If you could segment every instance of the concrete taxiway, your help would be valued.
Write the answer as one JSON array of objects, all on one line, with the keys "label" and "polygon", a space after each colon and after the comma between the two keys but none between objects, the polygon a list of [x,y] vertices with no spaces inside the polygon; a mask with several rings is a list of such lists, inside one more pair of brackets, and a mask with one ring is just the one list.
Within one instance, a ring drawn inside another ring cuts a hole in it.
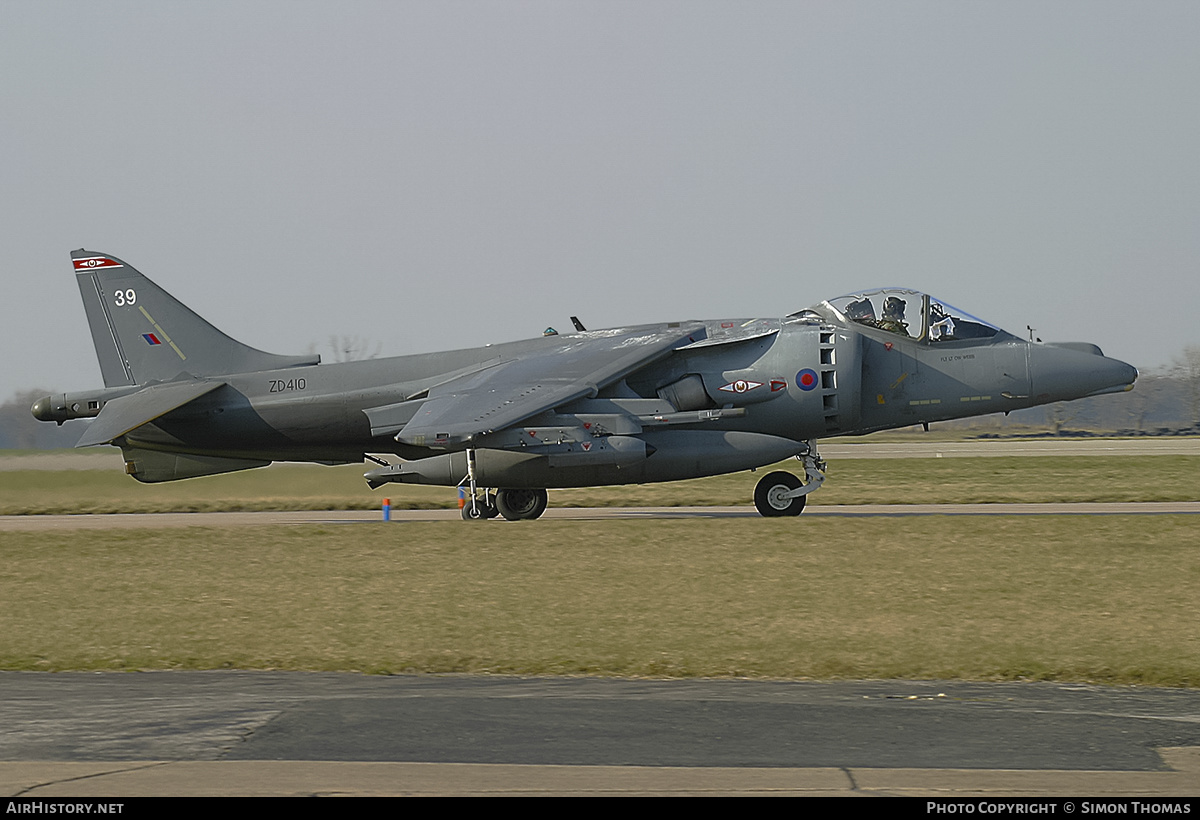
[{"label": "concrete taxiway", "polygon": [[0,792],[12,796],[419,794],[721,794],[1008,796],[1017,795],[1156,796],[1200,794],[1200,693],[1196,691],[1051,684],[873,681],[823,683],[728,680],[678,681],[431,676],[371,676],[331,673],[225,672],[154,672],[150,673],[0,673]]}]

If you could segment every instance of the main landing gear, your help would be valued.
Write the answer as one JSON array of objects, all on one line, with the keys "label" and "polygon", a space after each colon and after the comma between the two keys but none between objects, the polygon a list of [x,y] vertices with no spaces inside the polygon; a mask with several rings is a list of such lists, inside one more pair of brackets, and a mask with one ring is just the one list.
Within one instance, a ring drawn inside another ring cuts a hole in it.
[{"label": "main landing gear", "polygon": [[475,496],[468,495],[461,510],[463,520],[486,520],[502,516],[508,521],[535,520],[545,512],[548,502],[548,495],[546,489],[500,489],[494,492],[486,490]]},{"label": "main landing gear", "polygon": [[537,519],[545,512],[548,502],[548,495],[546,489],[503,488],[495,491],[494,497],[490,490],[484,489],[481,494],[477,485],[475,465],[475,451],[469,448],[466,452],[468,473],[466,480],[466,496],[461,512],[463,520],[486,520],[501,515],[507,520],[512,521]]}]

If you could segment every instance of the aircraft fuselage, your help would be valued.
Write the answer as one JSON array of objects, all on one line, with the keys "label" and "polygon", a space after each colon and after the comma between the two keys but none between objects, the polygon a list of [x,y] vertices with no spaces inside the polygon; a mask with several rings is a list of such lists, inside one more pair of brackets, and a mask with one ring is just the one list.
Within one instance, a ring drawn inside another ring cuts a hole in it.
[{"label": "aircraft fuselage", "polygon": [[[1103,391],[1132,381],[1132,367],[1094,353],[1031,343],[1006,334],[983,342],[950,342],[931,348],[877,329],[840,326],[808,317],[774,321],[736,319],[701,323],[703,327],[775,325],[778,332],[734,342],[676,350],[583,398],[527,421],[520,428],[481,434],[474,443],[477,449],[504,451],[487,464],[526,464],[494,476],[507,486],[580,486],[672,480],[754,467],[786,458],[800,449],[797,442],[1008,411]],[[573,340],[574,334],[433,354],[297,367],[222,376],[223,386],[125,435],[121,443],[131,448],[225,458],[271,461],[359,462],[365,453],[392,454],[411,460],[464,450],[466,446],[410,446],[395,440],[394,434],[373,435],[368,409],[400,404],[390,421],[393,427],[409,419],[422,404],[421,393],[453,373],[480,368]],[[641,437],[654,454],[602,462],[579,449],[581,444],[614,435]],[[128,387],[56,397],[59,407],[102,405],[106,396],[128,392]],[[453,458],[442,483],[456,485],[462,477]],[[561,462],[576,456],[579,464],[551,468],[551,456]],[[541,460],[544,470],[527,465]]]}]

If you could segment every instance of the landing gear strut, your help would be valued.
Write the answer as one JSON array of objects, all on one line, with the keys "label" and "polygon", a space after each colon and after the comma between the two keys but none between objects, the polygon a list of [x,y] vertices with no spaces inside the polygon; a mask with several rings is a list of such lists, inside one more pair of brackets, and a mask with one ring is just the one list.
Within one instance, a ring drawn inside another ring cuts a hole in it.
[{"label": "landing gear strut", "polygon": [[479,495],[476,478],[475,449],[466,449],[467,475],[465,481],[467,485],[467,496],[461,510],[463,520],[483,520],[495,518],[499,513],[490,493],[485,488],[481,499]]},{"label": "landing gear strut", "polygon": [[808,440],[807,445],[807,452],[799,454],[796,458],[804,461],[807,484],[791,473],[780,471],[770,473],[758,482],[754,495],[755,505],[760,514],[766,517],[797,516],[802,512],[806,503],[806,496],[820,487],[825,479],[825,463],[820,459],[815,440]]}]

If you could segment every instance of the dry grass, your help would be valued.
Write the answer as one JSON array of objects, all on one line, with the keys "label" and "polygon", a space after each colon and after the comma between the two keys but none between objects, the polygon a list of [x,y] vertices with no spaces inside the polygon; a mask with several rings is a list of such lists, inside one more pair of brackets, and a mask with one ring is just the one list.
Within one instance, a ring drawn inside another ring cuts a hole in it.
[{"label": "dry grass", "polygon": [[282,668],[387,672],[459,672],[564,675],[1047,679],[1200,686],[1200,521],[1190,516],[998,516],[888,519],[691,520],[507,523],[471,527],[457,522],[148,531],[0,534],[0,669]]}]

